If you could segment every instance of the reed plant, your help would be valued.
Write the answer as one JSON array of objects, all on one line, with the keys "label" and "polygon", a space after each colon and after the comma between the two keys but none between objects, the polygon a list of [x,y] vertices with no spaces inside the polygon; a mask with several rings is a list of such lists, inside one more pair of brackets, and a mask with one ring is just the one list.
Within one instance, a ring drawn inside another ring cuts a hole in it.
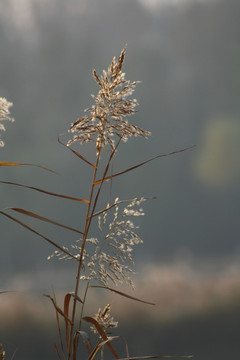
[{"label": "reed plant", "polygon": [[[122,70],[126,49],[125,47],[118,58],[113,58],[107,71],[104,70],[100,76],[93,69],[93,76],[99,87],[97,95],[92,95],[93,105],[86,109],[84,115],[71,124],[68,130],[68,139],[65,144],[60,136],[58,141],[68,149],[91,169],[92,174],[88,184],[89,197],[82,198],[59,194],[35,187],[10,181],[2,181],[0,184],[18,186],[54,196],[78,202],[85,212],[82,229],[74,228],[57,221],[22,208],[8,208],[0,211],[0,214],[12,220],[51,244],[54,248],[54,252],[47,259],[72,260],[75,264],[75,286],[72,292],[67,292],[62,300],[63,306],[59,306],[59,301],[54,294],[44,294],[50,300],[56,313],[56,320],[58,332],[58,343],[54,344],[58,359],[75,360],[79,359],[81,347],[86,347],[86,359],[91,360],[98,356],[104,357],[107,349],[114,358],[120,359],[114,345],[114,340],[118,337],[112,335],[112,329],[118,327],[118,322],[113,319],[110,304],[98,309],[96,315],[88,314],[86,310],[90,292],[97,289],[103,289],[132,300],[153,305],[153,303],[138,298],[118,289],[119,285],[127,284],[134,289],[132,275],[134,271],[133,249],[143,241],[138,234],[138,226],[134,223],[134,218],[145,215],[141,206],[148,198],[142,197],[125,200],[117,198],[109,203],[103,194],[115,179],[155,159],[185,151],[190,148],[182,149],[150,158],[116,173],[112,173],[112,163],[121,143],[125,142],[131,137],[149,138],[150,132],[128,121],[129,117],[136,113],[137,100],[131,97],[138,82],[126,80],[125,75]],[[70,246],[62,245],[46,236],[12,214],[18,213],[65,229],[76,234],[77,238],[76,242]],[[5,100],[1,100],[0,120],[4,119],[11,120],[8,109],[11,104]],[[91,146],[95,149],[91,158],[82,155],[77,146]],[[140,357],[130,357],[126,346],[126,359],[155,358],[178,358],[183,357],[161,355]],[[2,162],[0,166],[34,165],[33,164]],[[0,345],[0,359],[4,359],[4,351]],[[83,330],[83,323],[89,324],[89,331]],[[92,236],[92,227],[95,222],[96,235]],[[45,167],[41,167],[47,171],[53,171]],[[2,124],[0,130],[4,130]]]}]

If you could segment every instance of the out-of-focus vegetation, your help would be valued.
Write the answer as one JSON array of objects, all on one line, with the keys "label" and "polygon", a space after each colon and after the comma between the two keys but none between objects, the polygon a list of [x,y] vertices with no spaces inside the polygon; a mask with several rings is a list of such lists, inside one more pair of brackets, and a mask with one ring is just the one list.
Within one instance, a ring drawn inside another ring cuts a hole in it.
[{"label": "out-of-focus vegetation", "polygon": [[[156,301],[156,307],[143,306],[128,299],[121,299],[116,295],[94,292],[89,300],[88,309],[94,312],[100,303],[111,302],[114,317],[120,319],[118,332],[125,337],[128,342],[130,351],[140,355],[149,354],[149,351],[158,353],[159,349],[164,353],[170,352],[181,354],[186,353],[186,349],[198,358],[224,360],[229,353],[237,358],[239,351],[238,330],[240,318],[239,314],[240,302],[240,272],[239,265],[220,264],[213,267],[211,263],[205,264],[205,271],[194,270],[190,264],[180,263],[176,264],[167,264],[157,267],[143,268],[140,276],[136,280],[136,290],[135,295]],[[40,288],[36,294],[31,291],[35,287],[34,280],[29,274],[19,274],[9,285],[17,289],[18,285],[25,293],[2,294],[0,298],[0,316],[1,320],[0,337],[8,354],[12,354],[16,349],[16,357],[21,360],[28,358],[41,359],[44,355],[47,360],[55,357],[54,350],[49,344],[56,341],[56,332],[55,319],[50,303],[39,294],[45,288]],[[122,342],[117,340],[116,347],[120,352],[122,348]],[[61,279],[69,276],[62,271],[59,275]],[[58,298],[62,297],[64,288],[56,294]],[[59,278],[56,276],[56,287],[59,287]]]}]

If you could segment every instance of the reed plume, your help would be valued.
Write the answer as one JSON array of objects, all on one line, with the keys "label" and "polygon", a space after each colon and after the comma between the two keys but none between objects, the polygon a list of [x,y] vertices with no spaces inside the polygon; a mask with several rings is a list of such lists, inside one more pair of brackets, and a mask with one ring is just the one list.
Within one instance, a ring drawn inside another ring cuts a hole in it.
[{"label": "reed plume", "polygon": [[[4,98],[0,97],[0,127],[0,131],[5,131],[6,129],[4,125],[4,124],[1,123],[3,120],[7,120],[13,122],[14,120],[13,118],[9,116],[10,112],[9,109],[13,104],[10,102],[5,99],[7,98]],[[0,138],[0,147],[2,147],[5,145],[3,141]]]}]

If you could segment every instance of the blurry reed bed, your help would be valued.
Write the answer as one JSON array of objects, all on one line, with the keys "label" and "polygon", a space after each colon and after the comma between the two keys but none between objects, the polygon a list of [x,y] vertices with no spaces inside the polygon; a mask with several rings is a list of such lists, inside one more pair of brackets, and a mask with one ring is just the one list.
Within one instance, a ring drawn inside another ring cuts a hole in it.
[{"label": "blurry reed bed", "polygon": [[[172,322],[192,315],[196,316],[207,314],[215,309],[221,309],[230,308],[240,304],[240,265],[236,261],[225,260],[222,265],[206,261],[205,266],[205,271],[195,268],[186,261],[178,261],[172,264],[159,265],[147,264],[142,268],[134,279],[135,287],[135,293],[138,297],[151,299],[156,305],[150,311],[148,307],[129,299],[123,300],[117,295],[95,289],[89,294],[87,307],[90,312],[94,312],[100,304],[112,304],[114,317],[121,319],[121,324],[129,326],[136,321],[142,321],[147,318],[149,322],[159,323]],[[18,293],[4,294],[0,297],[0,313],[1,323],[8,329],[17,324],[21,325],[27,319],[40,326],[53,326],[55,322],[55,317],[50,306],[41,296],[43,284],[39,288],[36,284],[38,277],[23,273],[18,275],[9,283],[7,287],[16,289]],[[59,277],[64,279],[71,275],[63,272],[51,275],[56,278],[56,298],[62,298],[69,289],[59,289]],[[40,275],[47,278],[47,273]],[[125,285],[122,290],[128,290]]]},{"label": "blurry reed bed", "polygon": [[[112,198],[112,183],[114,179],[158,158],[176,154],[192,148],[192,146],[165,154],[161,154],[148,159],[144,159],[137,164],[118,172],[113,172],[112,164],[116,154],[122,144],[132,137],[146,138],[150,136],[150,132],[128,122],[128,118],[136,113],[137,100],[131,97],[138,82],[126,80],[125,74],[122,70],[126,48],[124,48],[118,59],[114,57],[107,70],[100,76],[93,69],[93,77],[100,88],[97,95],[92,95],[93,105],[86,109],[84,115],[71,124],[68,130],[68,140],[64,142],[61,135],[57,140],[79,159],[83,166],[91,169],[92,174],[88,184],[81,184],[80,178],[75,180],[80,183],[78,195],[59,194],[43,188],[11,181],[0,181],[1,186],[13,186],[23,191],[27,189],[51,197],[55,197],[78,203],[81,218],[74,228],[54,219],[54,215],[50,218],[27,209],[12,207],[0,210],[1,215],[17,224],[53,246],[54,250],[47,259],[52,260],[70,261],[70,268],[75,263],[75,271],[65,283],[72,283],[72,288],[61,294],[54,286],[51,294],[44,294],[52,308],[52,314],[56,315],[57,337],[54,347],[57,359],[76,360],[84,347],[87,349],[83,357],[91,360],[100,355],[103,359],[106,349],[116,359],[120,358],[113,343],[121,339],[114,330],[119,324],[111,314],[111,304],[106,294],[111,292],[111,298],[120,298],[115,302],[120,309],[119,302],[130,301],[135,304],[156,305],[150,300],[146,299],[146,294],[142,294],[143,298],[137,297],[130,292],[134,287],[133,277],[135,273],[133,251],[135,247],[143,242],[138,233],[137,217],[144,215],[143,205],[146,200],[153,199],[141,196],[131,199]],[[45,318],[43,309],[36,310],[36,299],[25,297],[22,303],[20,294],[6,294],[9,304],[16,299],[21,306],[15,304],[15,316],[27,316],[24,311],[28,312],[31,319],[37,314],[38,322]],[[47,223],[67,231],[75,236],[75,240],[70,246],[67,238],[53,239],[44,234],[44,229],[40,232],[27,222],[31,217],[43,224]],[[1,120],[12,120],[9,116],[9,108],[12,104],[3,98],[0,103],[1,109]],[[79,149],[90,145],[95,151],[95,155],[83,156]],[[192,356],[150,355],[143,358],[179,358]],[[37,165],[1,161],[0,166]],[[81,191],[83,186],[88,188],[89,197],[81,198]],[[126,345],[124,358],[132,359]],[[41,166],[42,170],[54,173],[51,169]],[[94,298],[95,302],[92,310],[89,305]],[[153,276],[153,271],[148,280],[149,285]],[[96,229],[96,233],[91,232],[94,224]],[[2,315],[4,319],[7,312],[7,307]],[[59,280],[64,280],[59,270]],[[0,130],[5,129],[2,124]],[[102,294],[97,297],[96,292]],[[29,305],[27,310],[25,304]]]}]

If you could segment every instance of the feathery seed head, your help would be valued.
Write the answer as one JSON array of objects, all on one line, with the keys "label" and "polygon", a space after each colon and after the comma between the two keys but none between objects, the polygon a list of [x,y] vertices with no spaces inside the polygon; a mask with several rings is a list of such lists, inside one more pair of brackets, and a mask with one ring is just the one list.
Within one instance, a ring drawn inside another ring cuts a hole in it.
[{"label": "feathery seed head", "polygon": [[[114,321],[113,317],[110,314],[111,304],[107,304],[103,310],[102,310],[99,308],[97,313],[94,318],[101,326],[104,330],[106,332],[111,328],[115,328],[118,326],[118,322]],[[91,329],[94,333],[98,333],[94,327],[91,327]]]},{"label": "feathery seed head", "polygon": [[[9,113],[9,108],[13,105],[12,103],[7,101],[6,98],[4,98],[0,97],[0,121],[7,120],[13,122],[14,120],[13,118],[9,117],[10,111]],[[0,123],[0,131],[5,131],[5,127],[4,125]],[[1,139],[0,141],[0,147],[3,147],[4,145],[4,143]]]},{"label": "feathery seed head", "polygon": [[136,99],[127,99],[133,92],[138,82],[137,81],[131,82],[125,79],[125,73],[122,72],[122,68],[126,50],[124,47],[117,61],[114,57],[106,73],[105,69],[99,78],[95,69],[93,71],[93,76],[100,88],[97,96],[91,95],[95,102],[91,107],[84,110],[90,114],[80,118],[71,125],[69,131],[75,134],[72,139],[68,141],[67,146],[76,141],[80,141],[81,144],[92,141],[96,143],[97,153],[104,147],[108,145],[112,151],[115,149],[114,144],[114,137],[117,137],[124,141],[127,141],[128,137],[139,137],[137,136],[146,137],[151,134],[150,133],[133,124],[129,124],[127,118],[136,112],[136,107],[138,103]]},{"label": "feathery seed head", "polygon": [[[137,226],[130,220],[134,217],[145,215],[139,205],[147,199],[143,197],[141,198],[135,198],[131,200],[125,200],[121,201],[118,197],[110,207],[109,203],[98,218],[98,226],[100,233],[99,239],[95,238],[87,238],[88,250],[85,247],[83,252],[82,267],[84,274],[80,275],[80,280],[95,281],[105,286],[109,286],[109,283],[116,285],[123,282],[128,283],[133,289],[134,287],[131,277],[134,272],[131,267],[134,263],[132,253],[134,246],[143,242],[136,232]],[[73,245],[71,245],[71,250],[63,245],[64,252],[57,250],[47,258],[50,259],[54,257],[60,260],[78,260],[80,256],[82,238]],[[122,204],[127,202],[127,205],[122,208]]]}]

